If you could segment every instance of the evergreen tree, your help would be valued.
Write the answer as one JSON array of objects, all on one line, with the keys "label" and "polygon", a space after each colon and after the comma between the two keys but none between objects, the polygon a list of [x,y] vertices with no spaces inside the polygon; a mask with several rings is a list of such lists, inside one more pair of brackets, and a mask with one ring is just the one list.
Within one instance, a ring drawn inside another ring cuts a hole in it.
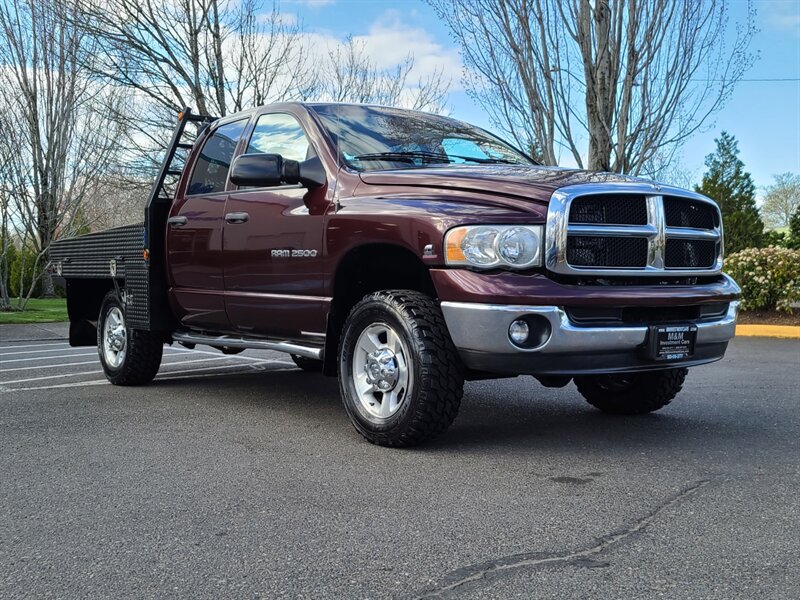
[{"label": "evergreen tree", "polygon": [[726,254],[730,254],[746,248],[762,246],[764,236],[764,224],[757,209],[755,195],[755,187],[750,174],[744,170],[744,164],[738,156],[739,152],[737,140],[724,130],[716,141],[717,147],[715,152],[707,156],[705,162],[707,169],[700,186],[695,187],[697,191],[716,201],[720,207],[723,218]]},{"label": "evergreen tree", "polygon": [[789,230],[787,246],[791,248],[800,250],[800,207],[798,207],[792,216],[789,221]]}]

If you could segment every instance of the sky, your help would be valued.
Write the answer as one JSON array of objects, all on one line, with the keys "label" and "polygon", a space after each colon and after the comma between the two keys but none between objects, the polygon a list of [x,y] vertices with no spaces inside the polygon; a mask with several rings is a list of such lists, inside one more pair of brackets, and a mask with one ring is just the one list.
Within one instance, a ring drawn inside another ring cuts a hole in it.
[{"label": "sky", "polygon": [[[800,173],[800,0],[755,0],[757,33],[750,48],[758,53],[757,61],[739,84],[727,104],[707,122],[703,130],[691,137],[679,157],[680,167],[694,181],[700,181],[703,172],[705,156],[714,150],[714,140],[723,129],[738,138],[742,159],[759,189],[771,183],[774,175],[788,171]],[[378,66],[390,67],[400,63],[409,53],[413,55],[418,74],[431,73],[438,68],[454,79],[448,102],[453,117],[490,129],[495,129],[481,108],[469,97],[460,84],[462,65],[457,45],[431,8],[421,0],[282,0],[280,10],[300,22],[308,33],[342,39],[349,35],[365,42]],[[731,25],[745,20],[747,12],[747,0],[724,0],[729,5]],[[562,166],[573,166],[570,158],[565,154]]]}]

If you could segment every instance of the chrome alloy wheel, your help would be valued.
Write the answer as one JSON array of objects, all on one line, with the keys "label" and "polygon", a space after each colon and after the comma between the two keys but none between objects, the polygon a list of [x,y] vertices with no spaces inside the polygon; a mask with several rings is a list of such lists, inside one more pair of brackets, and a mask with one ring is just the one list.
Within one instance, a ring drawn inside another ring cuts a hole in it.
[{"label": "chrome alloy wheel", "polygon": [[372,417],[385,420],[395,414],[408,396],[412,382],[412,377],[408,361],[410,355],[408,349],[398,333],[389,325],[382,323],[374,323],[363,330],[356,343],[352,366],[352,375],[355,387],[361,406]]},{"label": "chrome alloy wheel", "polygon": [[103,331],[102,346],[103,353],[106,363],[113,368],[119,368],[123,363],[125,359],[127,347],[127,335],[123,313],[119,307],[113,306],[106,314]]}]

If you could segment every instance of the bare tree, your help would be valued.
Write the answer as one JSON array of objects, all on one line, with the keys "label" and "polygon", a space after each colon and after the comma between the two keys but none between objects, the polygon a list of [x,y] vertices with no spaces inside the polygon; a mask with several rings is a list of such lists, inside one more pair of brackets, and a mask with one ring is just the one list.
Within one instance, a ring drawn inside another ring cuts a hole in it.
[{"label": "bare tree", "polygon": [[114,119],[124,124],[131,136],[124,141],[126,165],[120,165],[118,171],[131,171],[133,185],[142,177],[155,174],[178,112],[187,105],[202,114],[221,116],[265,103],[304,98],[314,94],[316,80],[308,75],[310,60],[300,26],[279,13],[277,1],[266,7],[260,0],[69,0],[75,4],[79,18],[76,22],[98,43],[100,60],[91,63],[95,77],[127,91],[134,110],[125,112],[108,111]]},{"label": "bare tree", "polygon": [[[8,176],[6,170],[0,168],[0,311],[11,309],[9,284],[10,271],[11,227],[11,196]],[[2,141],[2,135],[0,135],[0,164],[6,164],[7,144]]]},{"label": "bare tree", "polygon": [[555,164],[564,148],[581,168],[637,174],[646,170],[653,159],[675,151],[722,106],[754,59],[748,48],[754,31],[754,10],[749,6],[747,23],[736,28],[728,45],[728,7],[720,0],[428,0],[459,41],[465,65],[465,85],[498,127],[549,164]]},{"label": "bare tree", "polygon": [[241,3],[229,0],[76,0],[81,12],[81,24],[99,42],[103,61],[97,64],[99,76],[132,90],[172,113],[186,106],[194,106],[200,113],[220,116],[268,101],[279,101],[300,95],[295,75],[305,67],[307,58],[299,26],[284,19],[275,3],[264,15],[262,3],[255,0],[245,0]]},{"label": "bare tree", "polygon": [[784,227],[789,225],[790,220],[800,207],[800,175],[789,172],[774,176],[774,183],[765,189],[764,200],[760,210],[767,225],[774,227]]},{"label": "bare tree", "polygon": [[[82,202],[112,161],[117,148],[118,126],[107,120],[97,106],[98,98],[113,104],[121,101],[115,93],[99,85],[89,77],[85,65],[99,52],[93,41],[74,25],[74,16],[68,6],[56,0],[11,0],[0,6],[0,62],[4,67],[0,72],[0,104],[4,109],[0,117],[0,130],[4,146],[5,188],[11,208],[13,222],[21,238],[31,244],[36,256],[33,269],[45,263],[50,245],[57,236],[71,233]],[[53,282],[46,271],[42,278],[43,295],[53,295]]]},{"label": "bare tree", "polygon": [[277,0],[87,0],[72,0],[80,10],[79,23],[99,44],[101,61],[94,63],[96,77],[128,90],[137,108],[130,113],[113,114],[115,119],[124,122],[133,135],[124,143],[129,166],[137,177],[154,172],[177,111],[188,105],[201,113],[219,116],[272,102],[323,98],[408,105],[434,111],[442,110],[449,85],[440,72],[414,82],[411,76],[415,62],[409,57],[395,69],[377,69],[362,45],[350,39],[331,53],[311,45],[310,38],[304,35],[301,24],[280,12]]},{"label": "bare tree", "polygon": [[153,183],[151,179],[144,179],[131,172],[114,173],[110,176],[102,178],[87,196],[82,206],[80,224],[93,230],[104,229],[141,222],[143,218],[144,201]]},{"label": "bare tree", "polygon": [[407,108],[432,112],[441,112],[445,109],[447,97],[451,84],[439,70],[424,78],[420,78],[415,81],[411,79],[415,64],[413,55],[408,55],[403,62],[393,68],[378,68],[368,53],[364,42],[359,42],[349,35],[343,43],[329,50],[326,59],[323,63],[319,79],[321,96],[332,101],[382,104],[389,106],[403,106]]}]

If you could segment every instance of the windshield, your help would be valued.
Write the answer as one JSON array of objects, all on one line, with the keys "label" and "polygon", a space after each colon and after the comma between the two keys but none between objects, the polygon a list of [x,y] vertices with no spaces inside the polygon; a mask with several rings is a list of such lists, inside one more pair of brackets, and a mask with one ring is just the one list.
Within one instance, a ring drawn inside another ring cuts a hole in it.
[{"label": "windshield", "polygon": [[330,104],[312,106],[338,147],[340,155],[347,165],[356,170],[363,171],[408,168],[436,165],[465,164],[535,164],[529,158],[486,131],[454,119],[420,112],[375,106]]}]

